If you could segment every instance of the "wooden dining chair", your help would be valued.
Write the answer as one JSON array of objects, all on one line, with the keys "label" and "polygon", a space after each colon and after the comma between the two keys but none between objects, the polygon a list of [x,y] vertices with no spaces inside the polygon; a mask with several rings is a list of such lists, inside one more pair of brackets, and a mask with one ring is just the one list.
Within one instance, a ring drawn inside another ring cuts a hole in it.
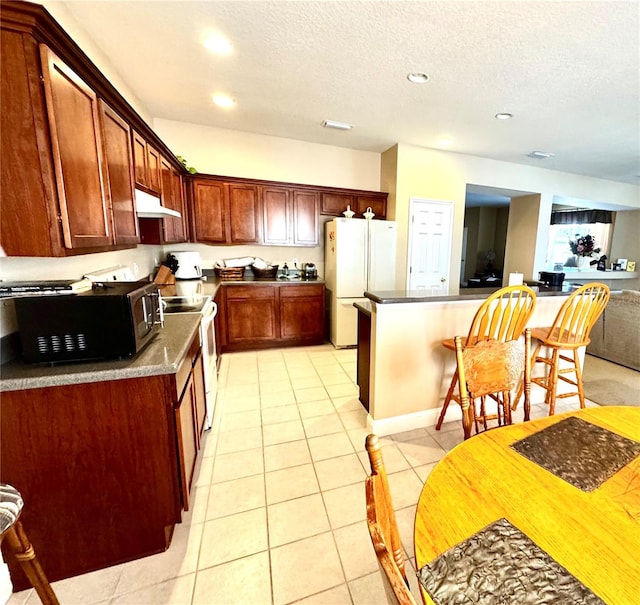
[{"label": "wooden dining chair", "polygon": [[44,605],[59,605],[59,602],[48,581],[46,576],[37,559],[33,548],[19,519],[23,506],[23,500],[20,493],[11,485],[0,483],[0,542],[5,544],[5,552],[16,559]]},{"label": "wooden dining chair", "polygon": [[[472,426],[476,432],[490,428],[487,422],[496,420],[498,426],[511,424],[512,393],[524,394],[524,420],[528,422],[530,415],[530,394],[531,386],[530,367],[531,345],[531,330],[527,327],[524,332],[524,340],[512,340],[505,342],[494,340],[481,341],[463,348],[462,337],[458,336],[454,339],[458,377],[459,393],[451,396],[461,405],[464,435],[464,439],[470,438]],[[519,389],[523,385],[521,393]]]},{"label": "wooden dining chair", "polygon": [[[504,287],[490,295],[479,307],[472,321],[467,337],[462,340],[463,347],[487,340],[495,340],[501,342],[516,340],[521,336],[535,308],[536,302],[536,296],[533,290],[525,285]],[[436,430],[440,430],[450,403],[452,399],[459,401],[455,394],[455,390],[458,383],[458,373],[457,368],[453,376],[436,425]],[[451,351],[455,351],[454,337],[443,341],[442,345]]]},{"label": "wooden dining chair", "polygon": [[[596,281],[575,289],[560,309],[551,327],[532,328],[532,337],[538,341],[533,354],[532,372],[538,362],[548,366],[545,375],[538,377],[532,377],[532,383],[546,389],[545,403],[549,405],[549,415],[554,415],[556,399],[578,395],[581,409],[585,407],[582,374],[578,351],[582,347],[586,347],[590,342],[589,335],[595,323],[604,310],[610,298],[610,289],[605,285]],[[577,390],[566,393],[558,394],[557,389],[559,380],[574,386]],[[518,403],[517,398],[512,405],[514,410]],[[574,378],[569,378],[566,374],[574,374]]]},{"label": "wooden dining chair", "polygon": [[390,604],[411,605],[417,605],[409,589],[409,585],[405,569],[404,551],[401,542],[378,437],[370,433],[366,438],[365,446],[368,454],[372,473],[366,478],[366,490],[367,524],[383,580],[387,599]]}]

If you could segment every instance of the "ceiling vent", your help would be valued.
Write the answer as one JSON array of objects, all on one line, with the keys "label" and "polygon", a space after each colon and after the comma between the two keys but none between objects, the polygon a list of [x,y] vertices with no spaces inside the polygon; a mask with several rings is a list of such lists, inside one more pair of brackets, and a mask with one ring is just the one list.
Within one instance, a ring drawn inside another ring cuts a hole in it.
[{"label": "ceiling vent", "polygon": [[539,151],[533,151],[526,155],[526,156],[536,159],[548,159],[546,158],[554,157],[555,154],[547,152]]},{"label": "ceiling vent", "polygon": [[326,128],[331,128],[341,130],[349,130],[354,127],[350,124],[346,123],[332,120],[324,120],[321,125]]}]

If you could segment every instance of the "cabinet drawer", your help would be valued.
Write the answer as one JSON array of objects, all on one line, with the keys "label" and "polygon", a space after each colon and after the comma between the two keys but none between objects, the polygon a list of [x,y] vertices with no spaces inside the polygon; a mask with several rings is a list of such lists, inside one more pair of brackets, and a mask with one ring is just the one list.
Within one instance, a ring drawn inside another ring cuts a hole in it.
[{"label": "cabinet drawer", "polygon": [[275,298],[276,291],[276,287],[272,286],[236,286],[227,285],[226,296],[227,300],[240,299],[271,299]]},{"label": "cabinet drawer", "polygon": [[298,285],[280,286],[280,298],[293,298],[306,297],[323,296],[324,290],[324,286],[320,284],[307,284],[303,285]]}]

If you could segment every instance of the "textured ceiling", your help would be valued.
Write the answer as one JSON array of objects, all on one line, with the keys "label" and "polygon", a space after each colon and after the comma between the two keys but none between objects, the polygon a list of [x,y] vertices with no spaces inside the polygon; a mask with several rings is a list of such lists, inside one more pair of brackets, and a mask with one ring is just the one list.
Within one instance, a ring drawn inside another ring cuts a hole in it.
[{"label": "textured ceiling", "polygon": [[[154,117],[379,152],[399,142],[439,149],[442,137],[453,141],[447,150],[635,184],[640,184],[640,16],[638,0],[590,1],[386,1],[161,1],[65,0],[65,4],[81,26],[109,58],[118,73]],[[209,32],[220,32],[233,43],[233,53],[223,58],[212,55],[200,43]],[[213,92],[226,92],[236,100],[236,108],[225,111],[211,105]],[[325,118],[354,124],[350,132],[323,129],[320,125]],[[406,81],[407,72],[426,71],[431,79],[420,86]],[[541,161],[526,156],[535,149],[556,154]],[[511,112],[515,117],[507,122],[493,119],[496,112]]]}]

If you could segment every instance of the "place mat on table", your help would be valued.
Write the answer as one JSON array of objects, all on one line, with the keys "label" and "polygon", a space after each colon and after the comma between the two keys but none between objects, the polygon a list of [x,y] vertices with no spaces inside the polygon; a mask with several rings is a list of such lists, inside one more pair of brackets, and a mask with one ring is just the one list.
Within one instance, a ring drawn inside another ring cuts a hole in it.
[{"label": "place mat on table", "polygon": [[575,417],[569,417],[512,444],[512,448],[525,457],[562,479],[585,492],[593,491],[618,471],[640,454],[640,443],[624,437],[604,428]]},{"label": "place mat on table", "polygon": [[480,605],[514,604],[525,605],[601,605],[605,603],[529,538],[503,517],[447,551],[419,570],[418,579],[437,605],[475,604]]}]

